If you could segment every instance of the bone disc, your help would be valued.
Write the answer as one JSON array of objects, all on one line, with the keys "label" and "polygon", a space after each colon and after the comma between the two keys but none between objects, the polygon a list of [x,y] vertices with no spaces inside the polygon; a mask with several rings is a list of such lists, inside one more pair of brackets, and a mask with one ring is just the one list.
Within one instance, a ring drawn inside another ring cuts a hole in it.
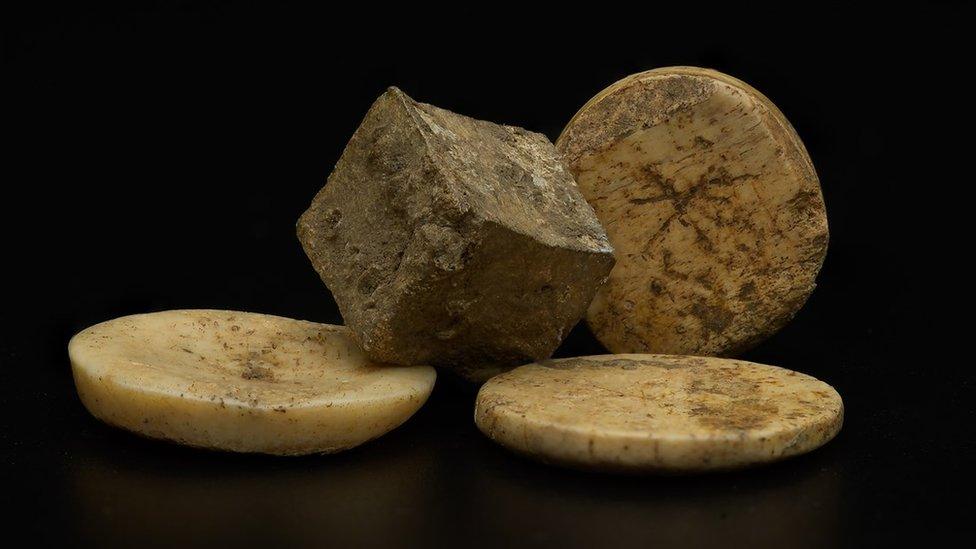
[{"label": "bone disc", "polygon": [[85,407],[101,421],[143,435],[198,447],[232,451],[292,455],[335,452],[356,446],[386,433],[408,419],[426,400],[435,382],[435,371],[428,366],[393,367],[371,362],[357,347],[346,328],[261,314],[214,310],[179,310],[123,317],[88,328],[73,337],[68,346],[77,391]]},{"label": "bone disc", "polygon": [[504,447],[543,461],[579,468],[641,472],[690,472],[739,468],[779,460],[811,451],[831,440],[842,427],[843,400],[831,386],[808,375],[777,367],[729,359],[678,356],[629,354],[569,358],[530,364],[492,378],[481,388],[476,401],[475,420],[481,431]]},{"label": "bone disc", "polygon": [[556,145],[606,230],[617,260],[607,284],[598,292],[587,313],[587,321],[597,337],[612,352],[730,356],[749,348],[777,331],[792,318],[811,293],[827,249],[828,227],[819,181],[805,147],[785,117],[766,97],[745,83],[716,71],[691,67],[670,67],[636,74],[615,83],[588,102],[566,126]]}]

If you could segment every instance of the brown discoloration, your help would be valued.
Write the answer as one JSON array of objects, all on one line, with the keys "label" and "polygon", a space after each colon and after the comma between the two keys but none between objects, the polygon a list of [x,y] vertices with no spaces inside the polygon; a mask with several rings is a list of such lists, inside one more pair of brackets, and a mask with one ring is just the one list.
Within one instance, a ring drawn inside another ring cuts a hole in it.
[{"label": "brown discoloration", "polygon": [[615,352],[649,351],[681,354],[726,355],[737,353],[769,336],[790,320],[812,291],[827,248],[828,236],[825,210],[817,176],[801,141],[783,116],[767,98],[744,83],[717,72],[684,66],[638,73],[613,85],[585,105],[567,126],[556,145],[606,228],[618,260],[607,285],[599,290],[587,314],[587,321],[604,346]]},{"label": "brown discoloration", "polygon": [[596,96],[577,113],[564,130],[557,143],[560,151],[571,166],[584,154],[590,154],[593,143],[612,143],[638,129],[655,126],[707,100],[713,91],[706,82],[690,79],[668,79],[655,86],[633,80],[633,86],[611,86]]},{"label": "brown discoloration", "polygon": [[718,334],[723,333],[733,320],[733,313],[729,310],[720,305],[708,305],[699,302],[690,307],[690,313],[698,319],[703,327],[708,331]]},{"label": "brown discoloration", "polygon": [[[759,429],[767,425],[771,419],[775,418],[779,408],[770,404],[748,399],[734,400],[729,403],[715,406],[709,405],[702,405],[692,409],[694,419],[703,425],[713,429],[746,431]],[[796,419],[797,414],[787,415],[787,419]]]},{"label": "brown discoloration", "polygon": [[399,364],[429,363],[448,367],[477,381],[521,363],[547,358],[581,316],[613,264],[612,251],[602,228],[546,137],[514,127],[475,120],[415,101],[393,88],[376,101],[350,141],[330,178],[298,223],[299,238],[314,267],[333,293],[345,321],[371,358]]},{"label": "brown discoloration", "polygon": [[476,422],[484,433],[505,446],[541,460],[578,467],[630,471],[694,471],[733,468],[780,459],[812,450],[831,439],[839,431],[844,414],[840,396],[828,385],[806,375],[779,368],[728,359],[657,355],[607,355],[554,360],[531,364],[493,378],[479,392],[476,408]]},{"label": "brown discoloration", "polygon": [[259,380],[269,382],[273,382],[275,379],[273,372],[268,368],[259,366],[252,364],[247,364],[241,373],[241,377],[246,380]]},{"label": "brown discoloration", "polygon": [[718,395],[725,398],[718,400],[701,400],[689,410],[690,416],[697,422],[711,429],[725,431],[746,430],[757,430],[776,420],[779,410],[777,406],[762,398],[762,388],[758,382],[740,376],[738,369],[714,368],[701,371],[696,378],[692,380],[687,389],[689,395]]}]

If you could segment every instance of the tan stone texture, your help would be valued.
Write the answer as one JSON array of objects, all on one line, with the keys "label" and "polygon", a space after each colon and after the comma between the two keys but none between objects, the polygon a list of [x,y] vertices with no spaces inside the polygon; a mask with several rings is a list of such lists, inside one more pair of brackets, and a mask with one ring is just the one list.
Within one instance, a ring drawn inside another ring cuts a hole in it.
[{"label": "tan stone texture", "polygon": [[569,358],[526,365],[494,378],[482,386],[476,401],[475,422],[485,434],[507,448],[543,461],[579,468],[615,471],[681,473],[740,468],[778,460],[811,451],[833,438],[843,425],[843,403],[838,393],[829,385],[807,375],[777,367],[721,358],[630,354]]},{"label": "tan stone texture", "polygon": [[744,351],[777,331],[795,315],[812,291],[828,245],[828,226],[818,178],[802,142],[781,112],[768,99],[747,84],[716,71],[689,67],[668,67],[633,75],[610,86],[587,103],[568,124],[556,144],[608,233],[617,261],[608,283],[597,294],[587,314],[588,323],[602,343],[614,353],[639,352],[729,356]]},{"label": "tan stone texture", "polygon": [[398,367],[373,363],[362,353],[346,328],[259,314],[216,310],[181,310],[128,316],[102,323],[78,333],[70,342],[68,349],[77,390],[85,407],[101,421],[146,436],[209,449],[288,455],[337,452],[378,437],[404,422],[425,402],[435,382],[435,370],[429,366]]}]

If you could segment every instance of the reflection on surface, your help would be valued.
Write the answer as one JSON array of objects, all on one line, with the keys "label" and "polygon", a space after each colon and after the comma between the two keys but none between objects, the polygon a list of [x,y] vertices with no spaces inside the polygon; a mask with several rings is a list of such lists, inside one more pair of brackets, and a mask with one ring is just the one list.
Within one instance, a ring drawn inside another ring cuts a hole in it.
[{"label": "reflection on surface", "polygon": [[[596,547],[609,540],[624,540],[648,547],[659,544],[701,546],[729,543],[733,547],[756,543],[761,546],[820,547],[836,545],[841,527],[839,478],[808,460],[797,460],[756,471],[688,477],[617,477],[545,468],[541,465],[526,463],[513,467],[503,462],[516,456],[495,456],[493,468],[475,476],[470,488],[471,517],[491,515],[494,523],[511,525],[510,529],[534,532],[539,543],[571,543]],[[522,474],[518,469],[537,469],[535,474]]]},{"label": "reflection on surface", "polygon": [[667,543],[697,545],[758,543],[763,545],[826,546],[837,544],[842,526],[842,477],[832,468],[836,461],[830,444],[814,454],[752,471],[689,477],[618,477],[547,467],[508,453],[482,436],[472,423],[473,393],[459,391],[448,382],[437,391],[428,405],[402,428],[363,447],[339,455],[298,458],[279,458],[204,452],[142,439],[104,427],[92,430],[97,436],[79,439],[67,471],[72,508],[67,509],[78,542],[118,546],[134,542],[243,544],[428,545],[498,545],[514,543],[598,546],[607,541],[622,541],[645,546]]},{"label": "reflection on surface", "polygon": [[135,542],[153,541],[174,544],[208,542],[279,545],[299,543],[348,545],[367,538],[379,544],[396,544],[425,527],[413,510],[431,505],[431,446],[417,445],[403,432],[341,455],[292,458],[238,455],[194,450],[141,439],[119,432],[110,437],[111,444],[96,444],[79,448],[75,466],[69,473],[74,509],[68,510],[79,541],[100,545],[125,545]]}]

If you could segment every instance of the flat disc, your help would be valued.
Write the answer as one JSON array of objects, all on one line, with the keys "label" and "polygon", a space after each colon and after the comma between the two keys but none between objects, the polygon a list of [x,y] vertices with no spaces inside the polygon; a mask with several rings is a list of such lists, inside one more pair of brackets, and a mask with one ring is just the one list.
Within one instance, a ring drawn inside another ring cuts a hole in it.
[{"label": "flat disc", "polygon": [[586,318],[599,340],[611,351],[726,356],[737,354],[771,335],[789,321],[810,295],[827,249],[828,227],[819,181],[804,146],[784,116],[767,98],[745,83],[715,71],[690,67],[671,67],[639,73],[615,83],[588,102],[567,125],[557,143],[582,192],[605,227],[618,259],[607,284],[596,294]]},{"label": "flat disc", "polygon": [[530,364],[492,378],[479,391],[474,418],[481,431],[501,445],[543,461],[583,468],[628,471],[690,472],[738,468],[777,460],[811,451],[833,438],[842,426],[843,400],[831,386],[807,375],[777,367],[729,359],[635,354],[570,358]]},{"label": "flat disc", "polygon": [[223,450],[277,454],[328,453],[350,448],[388,432],[408,419],[426,400],[435,382],[435,371],[428,366],[394,367],[370,362],[355,344],[346,328],[260,314],[213,310],[181,310],[129,316],[98,324],[73,336],[68,348],[78,393],[87,409],[104,422],[150,437],[164,439],[187,445]]}]

